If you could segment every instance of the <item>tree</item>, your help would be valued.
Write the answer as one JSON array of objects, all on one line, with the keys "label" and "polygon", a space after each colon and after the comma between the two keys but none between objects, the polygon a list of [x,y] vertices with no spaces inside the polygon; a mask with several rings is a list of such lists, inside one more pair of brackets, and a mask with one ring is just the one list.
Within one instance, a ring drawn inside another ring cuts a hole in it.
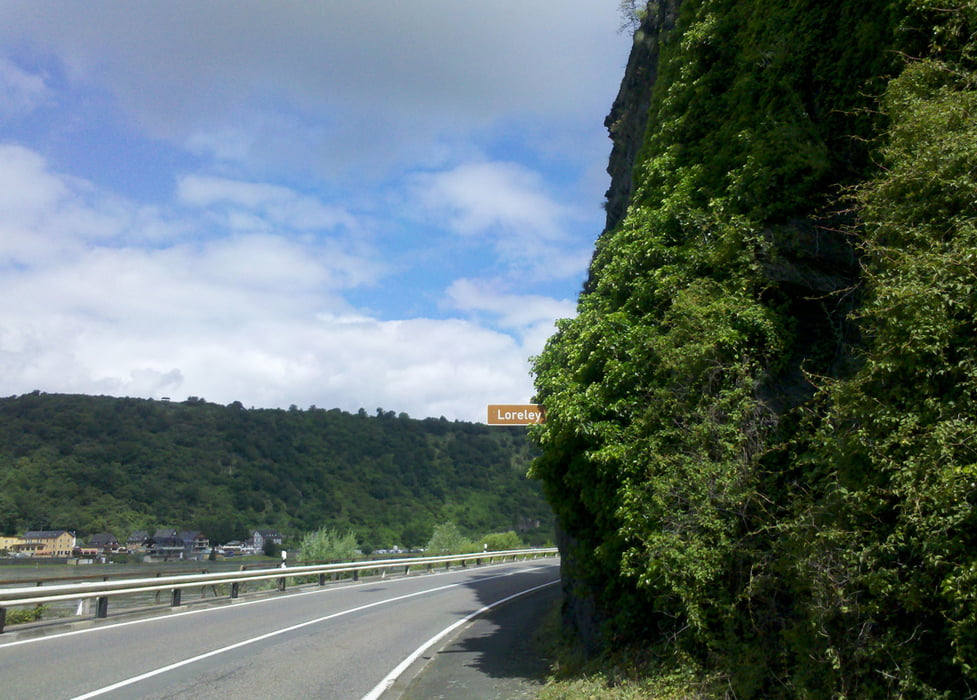
[{"label": "tree", "polygon": [[427,545],[427,552],[434,555],[441,554],[453,554],[471,551],[475,548],[472,542],[464,537],[455,523],[449,521],[435,527],[432,536]]},{"label": "tree", "polygon": [[481,538],[481,542],[487,551],[500,551],[518,549],[524,546],[518,535],[514,531],[510,531],[497,533],[490,533]]},{"label": "tree", "polygon": [[356,534],[351,530],[341,534],[338,530],[323,527],[316,531],[308,533],[304,536],[300,544],[300,560],[308,562],[317,561],[349,561],[359,557]]},{"label": "tree", "polygon": [[645,0],[620,0],[619,5],[619,10],[621,17],[621,24],[619,30],[622,33],[626,31],[634,32],[639,27],[641,22],[649,10],[652,3]]}]

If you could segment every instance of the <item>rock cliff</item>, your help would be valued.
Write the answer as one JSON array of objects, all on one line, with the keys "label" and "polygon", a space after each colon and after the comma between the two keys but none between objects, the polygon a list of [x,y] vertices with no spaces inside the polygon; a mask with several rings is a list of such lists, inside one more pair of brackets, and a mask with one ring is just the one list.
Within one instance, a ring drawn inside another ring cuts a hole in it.
[{"label": "rock cliff", "polygon": [[636,644],[645,655],[719,678],[715,692],[740,697],[965,697],[973,693],[977,652],[974,544],[977,539],[977,324],[977,120],[977,9],[972,0],[887,0],[796,2],[777,0],[686,0],[649,3],[608,126],[613,142],[606,228],[600,235],[575,318],[563,320],[534,365],[538,401],[547,408],[547,421],[532,433],[543,450],[533,465],[561,527],[566,617],[590,651]]},{"label": "rock cliff", "polygon": [[652,92],[657,74],[660,45],[674,28],[681,0],[665,0],[650,4],[634,34],[633,45],[618,94],[604,123],[613,144],[607,170],[612,182],[606,193],[606,231],[619,225],[624,217],[633,189],[632,172],[644,138]]}]

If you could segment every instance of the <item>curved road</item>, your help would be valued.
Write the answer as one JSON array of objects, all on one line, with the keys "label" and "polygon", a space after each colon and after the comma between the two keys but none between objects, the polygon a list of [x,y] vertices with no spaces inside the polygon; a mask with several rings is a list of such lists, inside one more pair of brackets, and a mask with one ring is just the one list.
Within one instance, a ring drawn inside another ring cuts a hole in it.
[{"label": "curved road", "polygon": [[281,595],[124,622],[109,622],[83,629],[34,638],[0,637],[0,697],[13,699],[124,698],[212,698],[216,697],[378,699],[407,667],[416,673],[416,660],[428,647],[449,636],[485,607],[558,582],[559,560],[546,559],[392,579],[312,588]]}]

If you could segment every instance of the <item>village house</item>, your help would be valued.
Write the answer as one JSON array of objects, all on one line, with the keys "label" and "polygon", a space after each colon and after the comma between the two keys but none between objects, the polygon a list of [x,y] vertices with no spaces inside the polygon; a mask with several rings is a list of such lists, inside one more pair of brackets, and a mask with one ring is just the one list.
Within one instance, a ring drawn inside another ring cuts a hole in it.
[{"label": "village house", "polygon": [[76,545],[76,539],[73,533],[63,530],[50,530],[46,531],[29,531],[24,534],[21,544],[16,545],[17,551],[29,553],[30,556],[39,557],[70,557]]},{"label": "village house", "polygon": [[151,556],[165,560],[174,559],[183,559],[184,543],[177,530],[170,528],[158,528],[147,543],[148,552]]},{"label": "village house", "polygon": [[82,546],[73,548],[72,556],[81,561],[79,563],[92,563],[97,558],[104,555],[101,549],[91,547]]},{"label": "village house", "polygon": [[131,552],[145,552],[147,548],[147,544],[150,539],[148,531],[133,531],[126,540],[126,548]]},{"label": "village house", "polygon": [[6,553],[11,554],[15,552],[18,545],[22,544],[23,540],[17,536],[0,536],[0,553]]},{"label": "village house", "polygon": [[281,545],[283,541],[283,536],[276,531],[264,529],[262,530],[254,530],[251,539],[248,544],[250,548],[257,552],[262,552],[267,544]]},{"label": "village house", "polygon": [[209,539],[202,532],[196,531],[188,531],[184,532],[180,532],[178,536],[183,544],[183,557],[189,559],[199,559],[209,554],[210,548]]},{"label": "village house", "polygon": [[97,550],[101,553],[112,553],[116,552],[120,549],[120,545],[116,537],[112,533],[104,532],[91,535],[88,539],[87,544],[87,548]]}]

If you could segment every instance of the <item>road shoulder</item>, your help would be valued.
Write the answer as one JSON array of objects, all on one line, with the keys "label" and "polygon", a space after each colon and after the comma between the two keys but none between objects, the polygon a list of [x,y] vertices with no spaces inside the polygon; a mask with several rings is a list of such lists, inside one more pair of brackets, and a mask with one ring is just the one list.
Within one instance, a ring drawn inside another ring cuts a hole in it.
[{"label": "road shoulder", "polygon": [[550,666],[541,634],[544,620],[560,599],[560,586],[551,586],[492,609],[474,620],[451,639],[424,654],[417,664],[419,671],[412,669],[403,677],[403,682],[394,685],[383,698],[406,700],[469,700],[473,698],[509,700],[535,697],[544,683]]}]

